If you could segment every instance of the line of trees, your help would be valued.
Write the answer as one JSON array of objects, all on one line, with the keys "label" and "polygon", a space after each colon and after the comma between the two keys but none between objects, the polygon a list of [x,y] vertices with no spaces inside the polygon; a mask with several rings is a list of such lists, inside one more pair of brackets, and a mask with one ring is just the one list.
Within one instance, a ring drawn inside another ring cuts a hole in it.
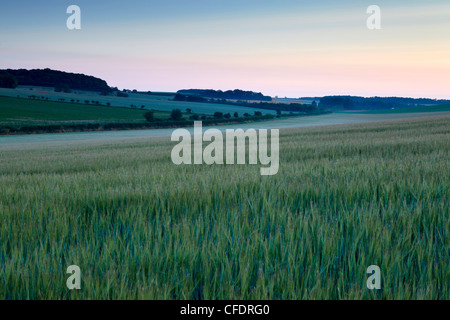
[{"label": "line of trees", "polygon": [[196,102],[205,103],[225,104],[229,105],[246,107],[251,108],[256,108],[268,110],[275,110],[278,112],[284,111],[291,112],[314,113],[318,111],[318,105],[314,100],[312,104],[292,103],[287,104],[281,103],[261,102],[231,101],[223,99],[207,99],[200,96],[194,95],[186,95],[179,93],[177,93],[172,101]]},{"label": "line of trees", "polygon": [[209,100],[200,96],[194,95],[185,95],[178,93],[177,93],[174,98],[173,101],[177,101],[192,102],[198,102],[205,103]]},{"label": "line of trees", "polygon": [[185,89],[183,90],[179,90],[178,93],[183,94],[200,96],[206,98],[224,99],[239,100],[245,100],[268,101],[272,101],[272,98],[268,96],[265,96],[261,93],[257,92],[238,90],[240,89],[224,91],[220,90],[204,89]]},{"label": "line of trees", "polygon": [[[205,115],[193,114],[192,111],[188,112],[187,110],[188,119],[184,118],[181,109],[172,109],[169,119],[160,119],[156,118],[153,111],[149,111],[143,114],[146,121],[151,123],[162,122],[169,122],[173,123],[186,121],[188,120],[192,121],[196,121],[200,120],[205,121],[222,120],[226,122],[230,121],[234,121],[238,120],[238,122],[246,121],[250,120],[271,119],[275,118],[275,116],[271,114],[267,114],[263,115],[261,111],[255,111],[252,115],[248,113],[244,113],[242,118],[236,111],[232,116],[230,113],[225,113],[217,111],[212,115]],[[291,114],[287,114],[284,116],[298,116],[292,113]],[[276,116],[280,117],[281,113]]]},{"label": "line of trees", "polygon": [[414,98],[386,97],[370,97],[370,98],[351,96],[328,96],[321,98],[319,107],[324,109],[339,110],[378,110],[396,108],[414,107],[420,105],[437,105],[450,103],[450,100],[437,100],[421,98],[418,99]]}]

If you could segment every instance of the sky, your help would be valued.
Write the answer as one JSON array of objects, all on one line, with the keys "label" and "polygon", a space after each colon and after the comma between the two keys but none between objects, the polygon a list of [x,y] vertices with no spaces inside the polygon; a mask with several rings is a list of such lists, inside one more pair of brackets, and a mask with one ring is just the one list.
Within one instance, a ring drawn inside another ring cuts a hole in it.
[{"label": "sky", "polygon": [[[250,90],[278,97],[311,97],[329,95],[392,96],[450,98],[450,0],[369,0],[322,0],[130,0],[126,1],[108,0],[26,0],[10,1],[0,0],[0,68],[24,69],[47,68],[96,76],[106,80],[110,86],[149,91],[175,91],[181,89],[195,88],[223,90],[237,89]],[[81,30],[69,30],[65,24],[69,16],[66,12],[69,5],[78,5],[81,10]],[[366,11],[371,4],[381,7],[381,30],[368,30],[366,23],[370,15]]]}]

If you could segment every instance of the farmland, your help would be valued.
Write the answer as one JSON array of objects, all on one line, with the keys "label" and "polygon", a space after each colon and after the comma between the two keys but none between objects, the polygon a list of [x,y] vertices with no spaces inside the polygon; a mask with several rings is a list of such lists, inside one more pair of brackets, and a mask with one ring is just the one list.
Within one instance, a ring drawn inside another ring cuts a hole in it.
[{"label": "farmland", "polygon": [[[189,109],[184,112],[177,110],[180,118],[172,119],[171,112],[152,110],[152,117],[147,121],[144,117],[147,111],[144,106],[137,108],[134,104],[132,108],[106,106],[97,101],[88,101],[84,104],[74,102],[48,101],[42,98],[37,99],[36,97],[29,99],[6,97],[0,97],[0,135],[66,132],[142,129],[193,125],[193,120],[201,118],[210,124],[225,122],[250,122],[271,119],[275,116],[268,114],[247,114],[239,116],[238,114],[225,116],[221,113],[213,116],[194,114]],[[176,107],[176,101],[172,105]]]},{"label": "farmland", "polygon": [[0,96],[27,98],[34,96],[47,98],[52,101],[57,101],[60,99],[64,99],[68,102],[72,100],[79,101],[82,105],[85,100],[92,101],[98,101],[105,106],[108,102],[112,106],[129,108],[132,104],[139,108],[143,105],[145,109],[150,109],[168,112],[176,108],[184,111],[189,108],[195,113],[202,114],[213,114],[216,112],[230,113],[239,112],[239,114],[248,113],[252,114],[256,111],[273,114],[275,114],[275,111],[255,108],[243,107],[239,107],[221,104],[188,102],[179,102],[172,101],[175,94],[164,93],[160,94],[156,93],[151,95],[136,93],[129,93],[129,97],[103,96],[96,92],[82,91],[77,91],[70,93],[58,92],[54,92],[54,88],[38,87],[30,87],[25,86],[14,89],[10,89],[0,88]]},{"label": "farmland", "polygon": [[[39,142],[54,135],[31,137],[0,137],[0,299],[319,299],[449,299],[449,238],[450,116],[421,117],[392,121],[282,129],[280,139],[280,173],[272,177],[260,177],[259,166],[174,166],[170,159],[172,144],[167,136],[152,137],[144,135],[90,140],[86,137],[100,137],[99,133],[59,135],[71,139],[84,137],[82,143],[67,143],[66,138],[49,143]],[[71,292],[66,289],[66,267],[79,264],[82,272],[82,290]],[[382,270],[382,290],[372,292],[366,289],[366,267],[376,264]],[[340,114],[317,117],[310,121],[328,120],[331,125],[335,119],[384,118],[379,115]],[[28,138],[26,146],[5,142]],[[383,119],[391,119],[401,115],[388,115]]]},{"label": "farmland", "polygon": [[[118,108],[94,105],[67,103],[47,101],[38,101],[27,99],[0,97],[0,124],[4,125],[27,124],[38,124],[59,123],[72,122],[95,121],[120,121],[141,122],[145,121],[144,116],[145,111],[126,108]],[[168,113],[162,113],[157,116],[168,117]]]}]

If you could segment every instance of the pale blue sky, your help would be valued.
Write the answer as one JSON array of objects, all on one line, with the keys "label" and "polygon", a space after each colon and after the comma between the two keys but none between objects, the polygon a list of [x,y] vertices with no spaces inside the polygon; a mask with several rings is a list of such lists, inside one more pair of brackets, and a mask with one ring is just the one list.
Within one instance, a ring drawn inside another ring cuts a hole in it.
[{"label": "pale blue sky", "polygon": [[[3,2],[0,6],[0,68],[52,68],[67,71],[85,73],[104,78],[112,86],[141,90],[172,91],[183,88],[243,89],[261,91],[266,94],[292,97],[334,94],[419,96],[449,98],[450,68],[450,1],[367,1],[233,0],[145,1],[42,0]],[[66,8],[73,3],[79,5],[82,13],[82,30],[71,31],[66,28]],[[382,8],[382,30],[370,30],[366,29],[367,7],[374,3]]]}]

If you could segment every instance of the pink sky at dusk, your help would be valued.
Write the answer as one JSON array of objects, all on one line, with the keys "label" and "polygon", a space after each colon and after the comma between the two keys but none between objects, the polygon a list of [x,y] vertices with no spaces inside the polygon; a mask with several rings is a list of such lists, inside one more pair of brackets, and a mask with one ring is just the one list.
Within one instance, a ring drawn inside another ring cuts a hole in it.
[{"label": "pink sky at dusk", "polygon": [[205,15],[203,19],[173,18],[118,20],[113,24],[100,18],[94,19],[96,12],[91,9],[91,18],[87,7],[82,31],[69,31],[62,26],[44,25],[31,30],[21,27],[1,35],[0,52],[0,68],[49,68],[93,75],[107,80],[109,85],[121,88],[157,91],[174,91],[187,88],[236,89],[259,91],[271,96],[290,97],[333,95],[396,96],[450,98],[450,4],[439,0],[433,3],[422,1],[411,7],[389,5],[387,1],[380,1],[382,10],[382,30],[370,30],[366,28],[367,5],[347,5],[339,9],[321,11],[317,9],[264,12],[252,15],[230,13]]}]

